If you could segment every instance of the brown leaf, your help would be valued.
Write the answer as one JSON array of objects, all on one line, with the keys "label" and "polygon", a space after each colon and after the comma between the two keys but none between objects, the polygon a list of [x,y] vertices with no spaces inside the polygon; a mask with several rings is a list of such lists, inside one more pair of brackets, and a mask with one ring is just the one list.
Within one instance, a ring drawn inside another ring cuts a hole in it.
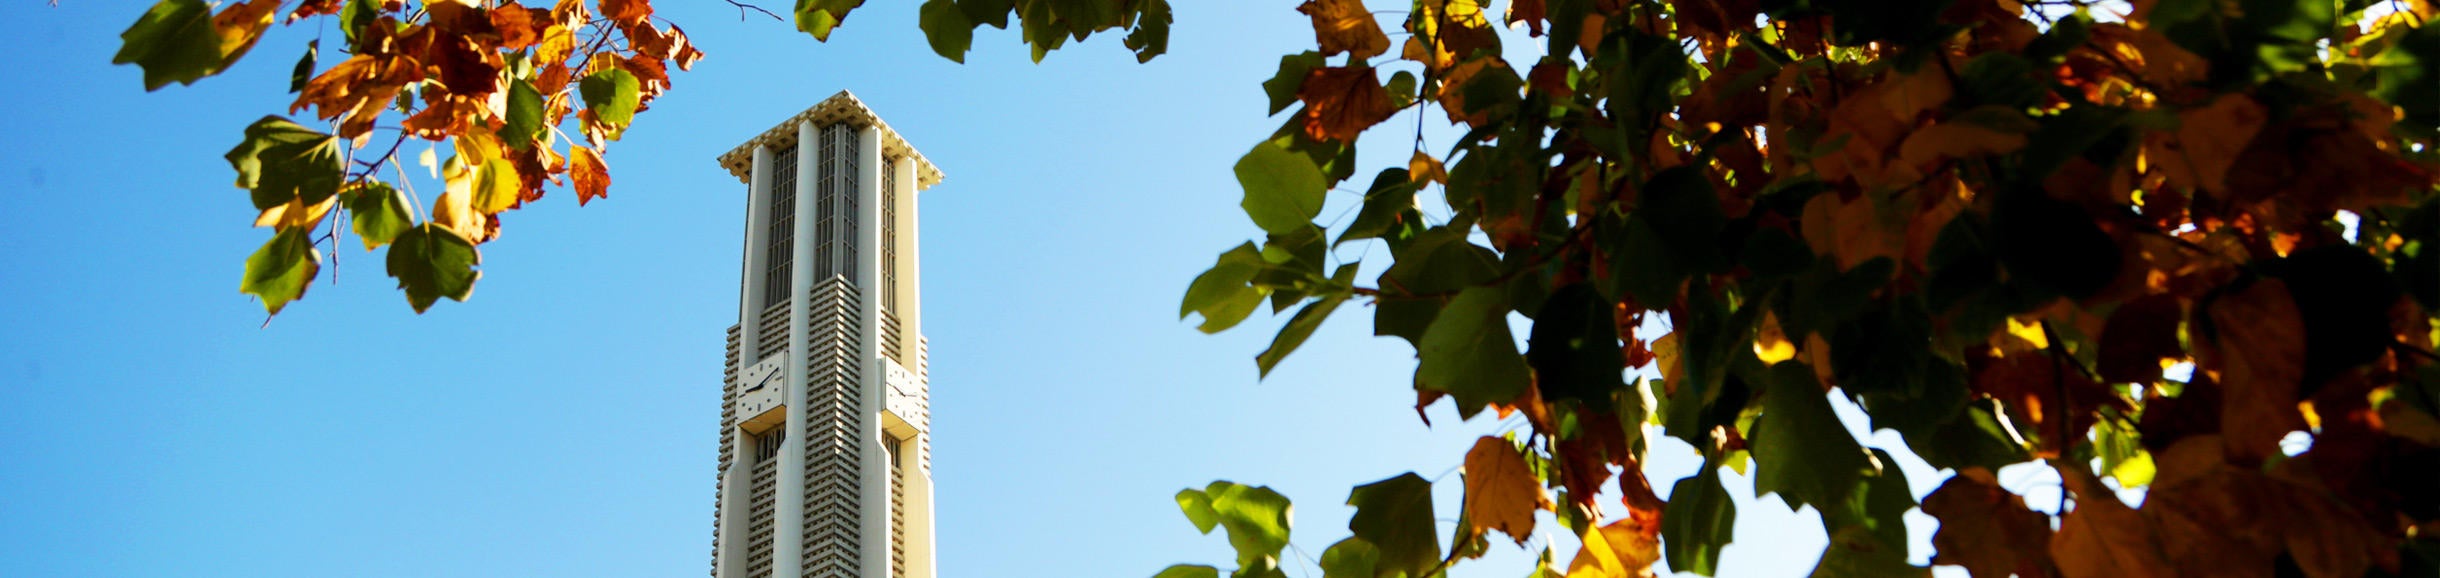
[{"label": "brown leaf", "polygon": [[497,89],[501,81],[500,72],[505,63],[498,52],[485,45],[473,36],[441,34],[436,38],[427,54],[427,64],[437,69],[439,82],[452,93],[473,97],[486,97]]},{"label": "brown leaf", "polygon": [[1410,180],[1420,183],[1425,182],[1441,183],[1445,184],[1448,178],[1443,164],[1440,160],[1421,150],[1417,150],[1409,161]]},{"label": "brown leaf", "polygon": [[1515,24],[1522,23],[1528,27],[1530,36],[1539,37],[1544,34],[1544,24],[1548,20],[1546,3],[1542,0],[1511,0],[1505,20],[1512,28]]},{"label": "brown leaf", "polygon": [[1442,81],[1437,97],[1438,102],[1452,123],[1463,123],[1480,126],[1489,122],[1489,110],[1479,110],[1468,105],[1465,98],[1466,87],[1476,76],[1485,74],[1502,75],[1514,80],[1515,74],[1502,59],[1485,57],[1472,60],[1448,70]]},{"label": "brown leaf", "polygon": [[2185,316],[2182,301],[2173,295],[2151,295],[2125,303],[2111,313],[2098,339],[2097,371],[2106,381],[2148,384],[2162,378],[2162,359],[2182,359],[2186,354],[2179,338],[2179,328]]},{"label": "brown leaf", "polygon": [[393,21],[385,17],[371,26],[360,40],[357,54],[343,61],[309,81],[290,108],[291,114],[310,106],[315,108],[317,117],[323,120],[340,119],[337,137],[354,139],[369,133],[374,122],[404,86],[423,79],[422,64],[418,57],[428,36],[418,30],[392,35]]},{"label": "brown leaf", "polygon": [[334,15],[340,12],[344,3],[343,0],[303,0],[289,15],[284,21],[291,23],[302,19],[320,15]]},{"label": "brown leaf", "polygon": [[2048,550],[2052,534],[2048,516],[2028,509],[2020,497],[1997,486],[1989,471],[1976,468],[1960,472],[1924,498],[1921,509],[1940,521],[1932,540],[1937,552],[1932,564],[1964,566],[1974,578],[2005,578],[2012,574],[2028,577],[2050,576],[2053,572]]},{"label": "brown leaf", "polygon": [[1486,436],[1479,438],[1465,458],[1465,513],[1475,528],[1497,530],[1510,536],[1520,545],[1532,535],[1537,511],[1549,508],[1551,503],[1540,482],[1514,445],[1499,437]]},{"label": "brown leaf", "polygon": [[1364,130],[1388,118],[1395,110],[1386,90],[1381,86],[1372,68],[1367,66],[1317,68],[1309,72],[1298,92],[1299,99],[1305,102],[1304,130],[1312,139],[1354,142]]},{"label": "brown leaf", "polygon": [[682,71],[691,70],[691,66],[703,58],[705,54],[695,46],[678,26],[672,24],[668,33],[674,47],[670,57],[673,63]]},{"label": "brown leaf", "polygon": [[1951,121],[1920,129],[1907,136],[1900,147],[1899,159],[1919,172],[1929,172],[1941,161],[2011,153],[2024,147],[2027,139],[2023,134],[2002,131],[1970,122]]},{"label": "brown leaf", "polygon": [[580,207],[586,204],[593,198],[606,198],[611,179],[604,163],[595,150],[582,146],[571,146],[569,158],[569,174],[579,198]]},{"label": "brown leaf", "polygon": [[2075,499],[2074,508],[2062,515],[2059,528],[2049,544],[2048,552],[2064,578],[2169,578],[2181,575],[2162,555],[2159,538],[2145,518],[2122,503],[2089,472],[2073,464],[2056,468]]},{"label": "brown leaf", "polygon": [[1736,32],[1754,30],[1756,17],[1761,13],[1760,3],[1756,0],[1671,0],[1674,11],[1683,30],[1692,35],[1711,39],[1724,38]]},{"label": "brown leaf", "polygon": [[1825,145],[1839,141],[1841,147],[1811,160],[1813,168],[1824,180],[1833,182],[1850,179],[1868,191],[1911,183],[1922,177],[1910,165],[1890,162],[1896,158],[1890,153],[1898,147],[1906,135],[1907,125],[1899,120],[1883,96],[1895,88],[1887,82],[1848,96],[1831,111],[1827,130],[1818,142]]},{"label": "brown leaf", "polygon": [[1481,0],[1421,0],[1408,20],[1407,27],[1412,34],[1402,50],[1402,58],[1423,63],[1430,74],[1440,74],[1458,63],[1472,58],[1479,52],[1487,52],[1495,56],[1499,53],[1499,40],[1484,14]]},{"label": "brown leaf", "polygon": [[600,0],[599,6],[603,16],[625,27],[644,25],[654,12],[648,0]]},{"label": "brown leaf", "polygon": [[2294,230],[2313,225],[2328,212],[2338,210],[2362,211],[2373,206],[2406,204],[2408,190],[2425,188],[2432,180],[2426,171],[2384,149],[2346,118],[2355,111],[2344,105],[2298,111],[2283,121],[2265,126],[2234,160],[2227,173],[2227,199],[2279,229]]},{"label": "brown leaf", "polygon": [[1351,56],[1350,63],[1358,63],[1387,52],[1389,42],[1381,27],[1361,0],[1308,0],[1298,7],[1298,11],[1310,16],[1315,34],[1324,57],[1348,52]]},{"label": "brown leaf", "polygon": [[2228,173],[2232,165],[2267,120],[2267,110],[2252,98],[2241,94],[2223,95],[2203,106],[2179,111],[2180,127],[2173,133],[2152,133],[2147,136],[2143,153],[2147,161],[2162,168],[2172,186],[2183,188],[2196,188],[2216,194],[2226,191]]},{"label": "brown leaf", "polygon": [[2012,423],[2031,427],[2030,433],[2040,438],[2042,455],[2054,455],[2082,440],[2095,421],[2095,412],[2105,406],[2130,409],[2114,390],[2088,379],[2080,370],[2062,366],[2074,360],[2053,358],[2050,349],[2026,348],[2011,352],[1997,348],[1975,347],[1968,349],[1967,362],[1973,390],[2000,400]]},{"label": "brown leaf", "polygon": [[2200,338],[2193,340],[2199,372],[2214,373],[2222,389],[2221,426],[2231,462],[2249,466],[2278,451],[2278,442],[2290,432],[2306,428],[2297,406],[2305,356],[2303,319],[2282,280],[2261,278],[2207,301],[2202,308],[2210,327],[2193,332]]}]

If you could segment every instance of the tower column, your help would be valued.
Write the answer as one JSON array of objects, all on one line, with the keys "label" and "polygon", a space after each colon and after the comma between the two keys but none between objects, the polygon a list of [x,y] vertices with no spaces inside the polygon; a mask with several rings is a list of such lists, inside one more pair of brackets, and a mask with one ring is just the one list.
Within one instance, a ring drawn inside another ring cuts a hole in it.
[{"label": "tower column", "polygon": [[807,394],[810,312],[805,297],[814,286],[814,269],[810,264],[816,245],[814,209],[819,204],[815,188],[819,179],[806,177],[815,164],[817,130],[809,120],[798,124],[796,193],[790,290],[793,294],[785,297],[789,307],[787,378],[785,422],[781,430],[784,441],[778,453],[771,568],[775,576],[793,576],[803,569],[803,528],[800,522],[804,515],[805,435],[808,409]]},{"label": "tower column", "polygon": [[885,578],[889,577],[887,481],[889,477],[884,412],[887,370],[881,351],[880,252],[880,173],[882,146],[878,125],[868,125],[857,130],[858,148],[856,194],[858,200],[856,214],[849,216],[857,221],[854,255],[847,262],[857,269],[856,283],[860,294],[868,297],[860,301],[858,361],[866,377],[860,387],[862,415],[867,416],[860,447],[861,480],[870,480],[861,487],[861,513],[869,525],[861,537],[863,565],[859,567],[865,578]]},{"label": "tower column", "polygon": [[[751,516],[750,463],[741,456],[750,441],[738,435],[737,425],[728,406],[744,383],[724,383],[722,437],[726,443],[719,475],[713,569],[714,578],[742,578],[747,549],[739,546]],[[767,252],[758,232],[768,227],[769,218],[772,152],[767,146],[757,145],[752,152],[741,276],[740,320],[756,319],[763,299],[763,281]],[[755,348],[759,341],[759,324],[740,321],[738,367],[726,368],[726,374],[742,376],[743,367],[755,363],[761,355]]]}]

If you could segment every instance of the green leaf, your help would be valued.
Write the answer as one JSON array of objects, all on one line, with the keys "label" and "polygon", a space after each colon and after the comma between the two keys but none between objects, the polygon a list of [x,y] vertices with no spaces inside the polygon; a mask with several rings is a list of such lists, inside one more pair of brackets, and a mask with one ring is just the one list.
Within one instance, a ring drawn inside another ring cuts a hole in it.
[{"label": "green leaf", "polygon": [[309,237],[310,232],[304,227],[290,227],[281,231],[247,259],[244,279],[241,283],[241,292],[259,297],[269,314],[276,315],[290,302],[302,297],[310,283],[318,274],[320,256]]},{"label": "green leaf", "polygon": [[480,166],[471,206],[479,212],[489,214],[506,210],[516,204],[520,198],[521,178],[512,161],[504,158],[493,158]]},{"label": "green leaf", "polygon": [[1410,471],[1399,476],[1356,487],[1352,491],[1347,504],[1357,509],[1348,526],[1355,536],[1378,549],[1377,576],[1401,571],[1407,576],[1425,576],[1424,571],[1439,563],[1441,551],[1435,531],[1435,521],[1431,498],[1431,483]]},{"label": "green leaf", "polygon": [[403,232],[414,225],[412,216],[408,208],[410,203],[403,193],[394,189],[385,183],[372,182],[353,190],[346,204],[352,220],[352,230],[363,242],[368,251],[390,243]]},{"label": "green leaf", "polygon": [[1215,333],[1229,328],[1240,322],[1252,312],[1269,291],[1249,285],[1256,275],[1268,267],[1260,251],[1249,241],[1221,255],[1214,266],[1196,278],[1189,288],[1181,304],[1180,320],[1198,312],[1204,317],[1198,329],[1206,333]]},{"label": "green leaf", "polygon": [[1180,564],[1171,566],[1156,575],[1152,578],[1218,578],[1218,572],[1216,568],[1204,565],[1195,565]]},{"label": "green leaf", "polygon": [[579,90],[588,108],[600,122],[614,128],[624,128],[631,122],[640,98],[638,79],[627,71],[618,67],[609,69],[589,75],[580,81]]},{"label": "green leaf", "polygon": [[1689,166],[1680,166],[1663,171],[1649,179],[1641,190],[1635,218],[1650,225],[1662,249],[1672,256],[1671,262],[1684,274],[1708,272],[1723,264],[1719,251],[1719,237],[1726,224],[1718,197],[1704,176]]},{"label": "green leaf", "polygon": [[[545,124],[542,98],[537,89],[528,81],[521,79],[511,82],[507,97],[505,125],[499,135],[508,146],[519,151],[530,149],[543,134]],[[589,76],[583,83],[588,86],[595,84]],[[602,110],[596,110],[596,114],[603,114]],[[627,114],[632,116],[632,107]],[[615,71],[624,74],[624,70]]]},{"label": "green leaf", "polygon": [[114,57],[113,64],[136,64],[145,70],[144,83],[147,91],[153,91],[173,81],[186,84],[217,73],[225,64],[221,50],[222,40],[213,24],[211,8],[201,0],[161,0],[121,35],[124,44]]},{"label": "green leaf", "polygon": [[1270,114],[1275,115],[1299,100],[1297,96],[1305,79],[1312,70],[1326,66],[1326,59],[1317,51],[1307,51],[1302,53],[1281,56],[1278,71],[1273,78],[1261,83],[1270,100]]},{"label": "green leaf", "polygon": [[1393,108],[1403,109],[1411,105],[1416,97],[1417,79],[1410,71],[1399,71],[1391,77],[1385,87],[1392,100]]},{"label": "green leaf", "polygon": [[1733,541],[1736,507],[1718,479],[1717,466],[1708,461],[1693,475],[1680,480],[1674,486],[1662,518],[1662,534],[1670,569],[1679,572],[1690,572],[1705,576],[1715,575],[1723,548]]},{"label": "green leaf", "polygon": [[1218,524],[1218,515],[1213,508],[1210,495],[1201,490],[1189,488],[1176,493],[1175,499],[1186,517],[1194,524],[1200,533],[1207,534]]},{"label": "green leaf", "polygon": [[1324,551],[1319,562],[1325,578],[1376,578],[1380,553],[1377,548],[1360,538],[1350,537],[1337,542]]},{"label": "green leaf", "polygon": [[1377,281],[1384,292],[1398,297],[1382,299],[1375,303],[1375,336],[1401,336],[1420,350],[1426,332],[1446,301],[1442,298],[1407,298],[1416,295],[1453,294],[1466,287],[1497,277],[1499,257],[1488,249],[1468,241],[1464,229],[1438,227],[1426,230],[1396,254],[1395,262]]},{"label": "green leaf", "polygon": [[347,0],[338,15],[338,22],[351,53],[356,50],[357,43],[365,28],[376,22],[381,13],[379,7],[374,4],[375,0]]},{"label": "green leaf", "polygon": [[2096,422],[2093,428],[2095,450],[2102,462],[2103,471],[2114,477],[2122,488],[2141,488],[2149,485],[2157,472],[2152,458],[2142,445],[2139,433],[2121,425],[2121,421],[2114,419],[2101,419]]},{"label": "green leaf", "polygon": [[309,41],[308,48],[295,66],[291,78],[290,93],[300,93],[313,77],[318,53],[318,39]]},{"label": "green leaf", "polygon": [[1821,511],[1825,533],[1834,533],[1843,528],[1858,527],[1870,532],[1883,548],[1893,551],[1900,560],[1906,557],[1907,535],[1902,516],[1917,506],[1907,480],[1895,466],[1893,459],[1885,450],[1869,449],[1884,467],[1878,472],[1864,476],[1843,501],[1832,505],[1815,505]]},{"label": "green leaf", "polygon": [[1260,377],[1267,377],[1268,372],[1282,359],[1301,345],[1336,308],[1347,299],[1347,293],[1326,293],[1302,309],[1281,329],[1270,346],[1257,356]]},{"label": "green leaf", "polygon": [[919,13],[919,27],[923,30],[932,49],[941,56],[958,63],[964,63],[964,57],[971,47],[974,25],[963,10],[951,0],[927,0],[921,7]]},{"label": "green leaf", "polygon": [[1313,218],[1319,214],[1327,187],[1320,170],[1307,158],[1267,142],[1258,145],[1235,164],[1234,173],[1244,189],[1244,197],[1241,206],[1252,220],[1267,232],[1285,234],[1310,225]]},{"label": "green leaf", "polygon": [[819,41],[826,42],[828,37],[835,27],[841,23],[851,10],[861,5],[864,0],[798,0],[794,9],[796,28],[813,36]]},{"label": "green leaf", "polygon": [[1290,500],[1267,487],[1242,485],[1216,480],[1206,488],[1205,493],[1210,496],[1212,507],[1221,526],[1227,529],[1232,547],[1237,551],[1241,575],[1246,567],[1275,567],[1280,552],[1288,544],[1290,531]]},{"label": "green leaf", "polygon": [[276,116],[266,116],[248,127],[243,141],[224,156],[238,173],[236,186],[252,190],[252,199],[257,209],[269,209],[301,198],[308,205],[317,204],[338,192],[344,178],[344,162],[338,150],[339,139],[301,126]]},{"label": "green leaf", "polygon": [[1545,401],[1576,400],[1600,412],[1609,412],[1613,393],[1625,389],[1624,364],[1614,316],[1614,305],[1598,293],[1590,283],[1574,283],[1560,289],[1549,298],[1536,314],[1530,331],[1528,360],[1534,369],[1535,382]]},{"label": "green leaf", "polygon": [[1469,287],[1460,292],[1436,317],[1424,334],[1418,352],[1421,359],[1416,373],[1419,388],[1447,393],[1454,397],[1461,415],[1469,418],[1488,404],[1510,402],[1525,392],[1532,379],[1524,359],[1518,352],[1506,319],[1509,312],[1505,291],[1497,287]]},{"label": "green leaf", "polygon": [[480,263],[480,255],[472,243],[451,230],[430,224],[425,224],[407,230],[395,239],[387,257],[387,273],[398,280],[412,307],[420,314],[443,296],[463,303],[469,296],[481,273],[473,268]]},{"label": "green leaf", "polygon": [[1006,29],[1008,24],[1008,16],[1014,8],[1014,0],[957,0],[957,6],[964,13],[969,21],[981,25],[989,25],[999,29]]},{"label": "green leaf", "polygon": [[1832,535],[1831,543],[1810,575],[1814,578],[1897,578],[1930,576],[1930,568],[1913,566],[1908,563],[1903,548],[1892,548],[1880,543],[1873,532],[1861,527],[1850,526],[1839,530]]},{"label": "green leaf", "polygon": [[1863,448],[1850,436],[1829,404],[1826,395],[1809,368],[1800,362],[1786,361],[1772,366],[1769,371],[1770,383],[1764,397],[1764,413],[1749,436],[1751,451],[1759,469],[1754,477],[1755,494],[1778,493],[1791,509],[1808,504],[1825,511],[1837,507],[1852,494],[1865,475],[1875,471]]},{"label": "green leaf", "polygon": [[1402,168],[1392,168],[1381,171],[1367,191],[1363,204],[1357,216],[1334,243],[1334,247],[1352,240],[1357,240],[1387,237],[1402,229],[1402,216],[1416,208],[1415,195],[1422,185],[1411,181],[1408,171]]},{"label": "green leaf", "polygon": [[1125,46],[1136,52],[1139,63],[1147,62],[1166,52],[1169,36],[1169,29],[1174,20],[1167,0],[1141,0],[1135,20],[1135,27],[1124,39]]},{"label": "green leaf", "polygon": [[1900,432],[1911,450],[1935,468],[1954,469],[1981,467],[1995,471],[2007,465],[2026,461],[2029,457],[2022,439],[2012,434],[2013,430],[2000,415],[1995,400],[1986,399],[1969,403],[1964,410],[1935,426]]}]

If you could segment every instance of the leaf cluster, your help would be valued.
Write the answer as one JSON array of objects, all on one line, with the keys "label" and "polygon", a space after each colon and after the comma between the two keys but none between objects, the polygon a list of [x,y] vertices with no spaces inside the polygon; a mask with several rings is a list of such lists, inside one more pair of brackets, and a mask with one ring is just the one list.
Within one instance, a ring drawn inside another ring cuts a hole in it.
[{"label": "leaf cluster", "polygon": [[[1180,310],[1208,332],[1236,326],[1267,301],[1275,314],[1301,306],[1256,362],[1265,375],[1348,302],[1370,308],[1374,332],[1415,346],[1418,409],[1446,399],[1461,416],[1523,414],[1525,426],[1467,454],[1467,512],[1446,547],[1381,528],[1430,506],[1364,498],[1411,475],[1357,487],[1357,536],[1375,571],[1325,575],[1429,576],[1479,552],[1482,528],[1524,538],[1537,511],[1558,518],[1583,544],[1567,575],[1646,575],[1665,551],[1673,569],[1711,574],[1736,518],[1719,476],[1751,475],[1756,492],[1818,510],[1831,541],[1816,575],[1911,575],[1901,516],[1917,507],[1943,521],[1933,560],[1984,576],[2355,575],[2430,572],[2440,491],[2440,356],[2434,356],[2440,171],[2440,38],[2431,4],[2319,0],[2157,0],[2117,14],[2071,2],[2028,8],[2012,1],[1509,0],[1497,19],[1528,30],[1538,49],[1504,50],[1489,3],[1466,0],[1405,1],[1400,51],[1361,0],[1305,1],[1318,49],[1286,56],[1263,90],[1286,124],[1237,163],[1245,211],[1264,237],[1231,250],[1190,286]],[[1425,148],[1422,130],[1391,137],[1413,160],[1377,174],[1346,223],[1316,221],[1355,168],[1356,144],[1406,109],[1437,109],[1467,134],[1444,151]],[[1960,473],[1919,504],[1888,452],[1857,443],[1831,406],[1843,397],[1929,464]],[[2066,479],[2074,507],[2044,514],[1997,486],[1991,471],[2043,459]],[[1659,501],[1641,471],[1648,435],[1669,435],[1696,447],[1707,465]],[[1378,241],[1389,255],[1369,279],[1336,247]],[[2122,505],[2101,478],[2151,494],[2140,508]],[[1531,467],[1476,462],[1490,444]],[[1606,510],[1596,496],[1615,489],[1626,508]]]}]

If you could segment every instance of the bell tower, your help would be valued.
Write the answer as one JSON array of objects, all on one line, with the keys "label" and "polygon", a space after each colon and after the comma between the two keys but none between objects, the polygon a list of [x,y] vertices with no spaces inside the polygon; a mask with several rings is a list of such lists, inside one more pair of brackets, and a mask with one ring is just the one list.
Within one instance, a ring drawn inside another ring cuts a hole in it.
[{"label": "bell tower", "polygon": [[748,187],[739,320],[727,333],[712,569],[712,578],[933,578],[934,572],[929,437],[927,343],[922,336],[915,197],[941,180],[941,172],[853,95],[843,90],[718,157],[719,163]]}]

